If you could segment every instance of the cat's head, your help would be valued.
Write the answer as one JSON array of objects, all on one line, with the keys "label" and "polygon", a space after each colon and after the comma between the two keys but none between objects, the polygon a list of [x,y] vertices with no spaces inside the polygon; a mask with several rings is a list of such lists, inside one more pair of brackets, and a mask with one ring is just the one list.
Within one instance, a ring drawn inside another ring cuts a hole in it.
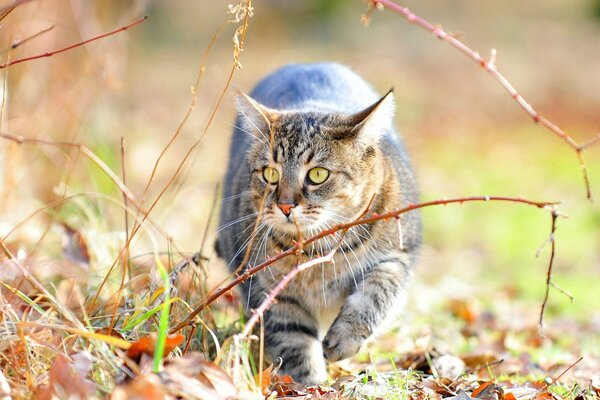
[{"label": "cat's head", "polygon": [[394,100],[391,90],[378,101],[361,111],[353,114],[306,111],[275,110],[264,106],[244,94],[238,94],[238,111],[240,115],[241,129],[253,137],[251,146],[248,152],[248,160],[252,171],[249,186],[255,210],[262,213],[263,221],[276,231],[293,234],[300,230],[305,233],[314,233],[340,222],[347,222],[355,218],[363,212],[382,184],[383,176],[380,137],[391,129],[394,112]]}]

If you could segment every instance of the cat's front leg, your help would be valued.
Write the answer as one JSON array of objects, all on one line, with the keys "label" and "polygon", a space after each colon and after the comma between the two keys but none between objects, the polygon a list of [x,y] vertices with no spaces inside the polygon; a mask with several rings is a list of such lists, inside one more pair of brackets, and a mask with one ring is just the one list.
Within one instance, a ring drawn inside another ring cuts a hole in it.
[{"label": "cat's front leg", "polygon": [[281,296],[275,304],[264,315],[265,327],[265,350],[275,365],[281,363],[280,375],[291,375],[295,380],[305,384],[317,384],[327,379],[326,367],[322,352],[322,345],[318,338],[317,322],[301,301],[292,297]]},{"label": "cat's front leg", "polygon": [[323,355],[329,361],[335,361],[350,357],[357,353],[364,341],[375,332],[384,322],[397,316],[404,306],[406,288],[411,278],[409,267],[408,257],[404,256],[388,260],[374,267],[356,289],[346,300],[340,312],[329,329],[323,341]]}]

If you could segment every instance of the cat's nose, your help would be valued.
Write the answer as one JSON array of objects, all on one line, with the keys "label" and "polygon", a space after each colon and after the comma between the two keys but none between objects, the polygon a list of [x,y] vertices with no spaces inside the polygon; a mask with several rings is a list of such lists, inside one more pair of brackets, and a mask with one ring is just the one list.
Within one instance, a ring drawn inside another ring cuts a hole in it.
[{"label": "cat's nose", "polygon": [[278,203],[277,205],[284,214],[286,217],[290,215],[292,208],[296,207],[295,206],[295,204],[285,202],[287,203]]}]

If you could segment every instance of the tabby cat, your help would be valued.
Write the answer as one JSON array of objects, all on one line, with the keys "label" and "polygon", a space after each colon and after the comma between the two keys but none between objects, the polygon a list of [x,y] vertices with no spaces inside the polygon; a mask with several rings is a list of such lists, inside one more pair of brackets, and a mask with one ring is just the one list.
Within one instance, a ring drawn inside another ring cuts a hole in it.
[{"label": "tabby cat", "polygon": [[[380,98],[363,79],[346,67],[336,63],[287,65],[263,79],[249,96],[238,94],[238,113],[224,186],[217,251],[233,271],[255,265],[292,246],[300,237],[309,237],[336,224],[352,221],[364,213],[383,213],[418,201],[417,188],[406,152],[393,126],[394,104],[392,91]],[[399,224],[389,221],[354,227],[342,235],[326,237],[305,247],[303,255],[285,258],[247,281],[240,287],[247,310],[258,307],[274,286],[298,263],[327,253],[338,245],[333,263],[318,265],[304,271],[280,294],[264,316],[265,350],[275,363],[281,362],[280,373],[288,374],[298,381],[309,384],[321,382],[327,378],[326,361],[335,361],[355,355],[364,342],[402,310],[420,238],[420,219],[415,211],[402,216]]]}]

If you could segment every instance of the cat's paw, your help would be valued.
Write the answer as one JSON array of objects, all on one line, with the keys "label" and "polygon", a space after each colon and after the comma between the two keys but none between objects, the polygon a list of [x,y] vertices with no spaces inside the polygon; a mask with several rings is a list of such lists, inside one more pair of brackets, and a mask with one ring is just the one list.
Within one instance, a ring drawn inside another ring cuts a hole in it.
[{"label": "cat's paw", "polygon": [[357,353],[366,337],[360,334],[360,329],[348,322],[340,320],[337,320],[330,328],[322,343],[323,347],[323,356],[329,361],[336,361],[350,357]]}]

